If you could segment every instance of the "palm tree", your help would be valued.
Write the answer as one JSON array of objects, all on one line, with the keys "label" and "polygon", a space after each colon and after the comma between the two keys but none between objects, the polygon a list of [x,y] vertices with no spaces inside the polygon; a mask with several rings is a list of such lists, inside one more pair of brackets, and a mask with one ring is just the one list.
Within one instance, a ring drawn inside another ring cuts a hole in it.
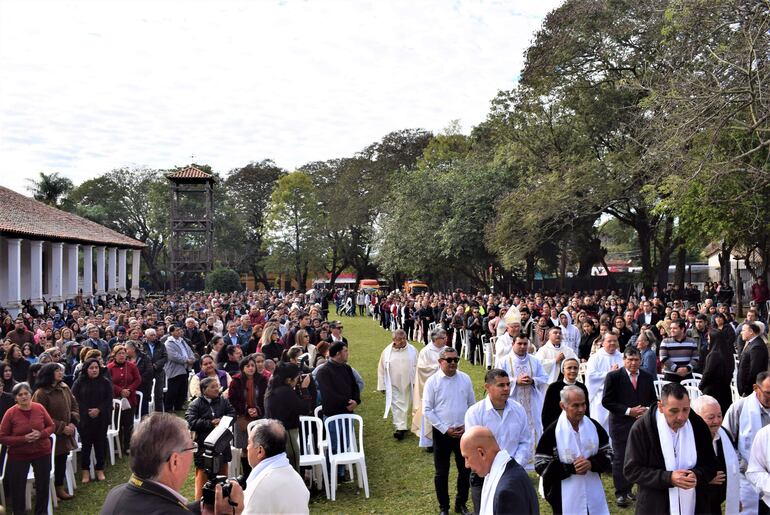
[{"label": "palm tree", "polygon": [[66,195],[74,188],[73,182],[67,177],[60,176],[58,172],[47,174],[39,172],[39,180],[27,179],[30,183],[28,190],[33,193],[35,199],[54,207],[61,207],[61,202]]}]

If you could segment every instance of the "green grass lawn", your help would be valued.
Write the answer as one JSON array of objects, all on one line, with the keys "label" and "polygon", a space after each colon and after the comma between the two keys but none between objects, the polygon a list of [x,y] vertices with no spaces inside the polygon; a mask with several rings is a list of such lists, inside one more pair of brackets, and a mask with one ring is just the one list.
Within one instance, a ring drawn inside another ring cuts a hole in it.
[{"label": "green grass lawn", "polygon": [[[389,333],[383,330],[370,318],[355,317],[343,319],[345,327],[344,332],[350,343],[350,363],[363,377],[366,384],[357,413],[363,417],[366,460],[369,478],[370,498],[366,498],[355,482],[341,485],[338,489],[336,502],[328,501],[322,493],[311,495],[311,513],[376,513],[427,514],[439,512],[433,485],[433,456],[418,448],[416,437],[411,433],[401,442],[392,438],[393,426],[391,422],[382,418],[384,407],[384,395],[376,391],[378,358],[382,350],[390,341]],[[97,514],[109,489],[126,481],[131,474],[125,458],[113,467],[107,466],[107,481],[78,486],[73,500],[60,503],[56,512],[64,514]],[[470,375],[476,387],[477,400],[482,397],[484,368],[463,362],[460,369]],[[633,513],[633,508],[619,510],[614,503],[611,475],[603,478],[611,513]],[[193,492],[193,477],[192,472],[182,493],[190,499]],[[541,513],[551,514],[550,506],[540,498]],[[450,476],[450,498],[454,496],[455,472]],[[536,488],[536,477],[533,473],[532,478]]]}]

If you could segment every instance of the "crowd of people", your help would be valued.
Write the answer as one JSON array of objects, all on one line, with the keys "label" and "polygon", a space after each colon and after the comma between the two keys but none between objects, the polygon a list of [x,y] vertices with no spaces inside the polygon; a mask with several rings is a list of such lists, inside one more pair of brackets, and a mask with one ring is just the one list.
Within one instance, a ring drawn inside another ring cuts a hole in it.
[{"label": "crowd of people", "polygon": [[[122,449],[131,451],[134,420],[161,411],[184,413],[189,433],[194,434],[195,496],[199,500],[206,478],[202,456],[204,440],[226,415],[233,418],[234,447],[241,450],[240,466],[247,477],[253,472],[249,452],[248,425],[259,420],[273,420],[287,432],[285,455],[294,471],[299,471],[298,431],[300,415],[312,415],[319,405],[323,416],[354,412],[361,400],[362,378],[347,364],[348,350],[342,323],[327,320],[328,314],[305,294],[261,291],[224,295],[185,294],[160,296],[144,300],[105,299],[95,304],[49,306],[39,311],[30,305],[15,319],[0,311],[2,379],[0,383],[0,442],[8,451],[8,490],[15,513],[25,513],[23,490],[30,465],[35,473],[36,513],[46,513],[52,453],[56,494],[59,500],[72,499],[63,482],[69,454],[80,447],[81,482],[104,481],[109,427],[119,418],[118,436]],[[251,513],[261,513],[256,506],[265,503],[253,497]],[[339,469],[340,481],[348,480],[344,469]],[[227,465],[217,472],[228,474]]]},{"label": "crowd of people", "polygon": [[[457,513],[489,513],[505,513],[500,503],[516,502],[537,512],[538,496],[520,483],[521,475],[533,470],[542,476],[542,494],[557,513],[600,513],[608,507],[598,474],[612,474],[618,506],[635,504],[639,513],[657,512],[677,500],[678,512],[713,512],[737,483],[742,507],[761,511],[770,488],[760,481],[764,461],[751,455],[756,436],[770,421],[770,389],[765,313],[753,308],[739,324],[727,302],[657,291],[646,297],[623,297],[613,292],[505,295],[460,292],[420,294],[316,291],[311,294],[259,291],[228,294],[171,294],[136,300],[115,299],[37,310],[30,305],[15,319],[0,312],[0,340],[0,442],[7,450],[8,489],[15,513],[24,513],[23,483],[33,467],[36,492],[48,492],[51,461],[57,498],[71,499],[63,481],[70,452],[80,448],[81,481],[105,480],[108,429],[118,413],[120,446],[131,453],[135,484],[150,485],[159,478],[134,467],[134,420],[158,412],[183,412],[195,474],[195,499],[200,499],[204,481],[203,442],[226,415],[233,418],[234,447],[241,450],[240,468],[252,479],[265,471],[253,465],[263,459],[293,469],[286,481],[303,483],[290,509],[307,512],[307,482],[298,463],[299,418],[321,406],[321,417],[354,412],[361,402],[362,377],[347,364],[349,351],[343,323],[329,320],[329,303],[337,302],[341,313],[372,316],[394,336],[379,358],[378,389],[385,392],[385,416],[392,415],[395,439],[402,441],[410,430],[419,437],[419,445],[433,452],[436,496],[442,513],[450,510],[448,481],[452,455],[458,472],[454,508]],[[477,402],[470,378],[459,369],[461,355],[490,365],[485,378],[485,398]],[[270,455],[257,460],[253,429],[259,420],[261,440],[280,434]],[[246,490],[244,513],[259,513],[267,498]],[[690,411],[690,379],[700,380],[695,413]],[[36,495],[36,513],[47,511],[47,495]],[[349,479],[344,466],[333,472],[341,482]],[[725,462],[733,446],[738,468]],[[578,502],[561,506],[564,494]],[[667,382],[656,392],[654,380]],[[217,473],[229,475],[226,464]]]},{"label": "crowd of people", "polygon": [[[723,513],[768,513],[765,499],[770,497],[770,469],[764,451],[770,431],[757,435],[770,421],[770,389],[765,308],[751,308],[740,324],[729,305],[706,298],[667,297],[664,292],[649,297],[623,298],[613,293],[497,296],[488,294],[440,293],[413,297],[396,292],[372,299],[367,308],[394,337],[380,355],[378,389],[387,391],[385,416],[391,415],[398,440],[409,426],[422,446],[434,455],[436,497],[442,514],[451,510],[448,482],[452,454],[458,472],[454,512],[469,513],[469,493],[474,513],[505,513],[482,496],[488,480],[476,475],[473,460],[495,448],[523,468],[541,475],[541,494],[556,513],[609,513],[609,509],[600,474],[612,475],[615,503],[620,507],[636,506],[636,513]],[[470,377],[457,368],[462,355],[472,363],[480,355],[486,356],[485,398],[476,402]],[[537,496],[520,485],[512,495],[537,513]],[[467,434],[470,441],[485,440],[487,444],[468,447],[463,440]],[[475,428],[486,428],[491,434],[480,439]]]}]

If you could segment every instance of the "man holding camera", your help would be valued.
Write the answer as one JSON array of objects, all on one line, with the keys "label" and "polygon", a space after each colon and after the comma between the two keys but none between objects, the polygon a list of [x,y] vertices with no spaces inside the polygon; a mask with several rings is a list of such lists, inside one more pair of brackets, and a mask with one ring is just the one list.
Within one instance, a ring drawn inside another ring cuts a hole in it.
[{"label": "man holding camera", "polygon": [[291,465],[285,452],[288,434],[280,422],[273,419],[261,419],[252,423],[249,432],[247,452],[249,463],[253,468],[247,480],[247,486],[244,496],[244,515],[269,514],[308,514],[309,492],[302,478]]},{"label": "man holding camera", "polygon": [[221,484],[216,485],[214,506],[203,505],[197,501],[190,503],[179,493],[188,477],[197,445],[192,440],[184,419],[165,413],[155,413],[144,419],[135,427],[131,440],[130,455],[132,475],[128,482],[111,490],[104,502],[100,515],[171,515],[193,513],[205,515],[239,515],[243,510],[243,490],[235,480],[230,481],[231,491],[228,498],[223,497]]}]

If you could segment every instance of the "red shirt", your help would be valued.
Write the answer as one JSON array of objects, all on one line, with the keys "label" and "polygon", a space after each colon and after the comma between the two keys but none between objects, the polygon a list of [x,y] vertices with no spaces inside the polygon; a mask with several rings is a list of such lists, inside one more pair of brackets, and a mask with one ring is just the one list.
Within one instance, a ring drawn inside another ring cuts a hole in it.
[{"label": "red shirt", "polygon": [[[40,403],[32,402],[30,410],[25,412],[17,405],[12,406],[6,413],[0,423],[0,443],[8,447],[8,458],[13,461],[30,461],[45,456],[51,456],[51,442],[49,437],[54,431],[54,423],[45,408]],[[41,431],[41,437],[33,442],[27,442],[24,436],[34,430]]]}]

